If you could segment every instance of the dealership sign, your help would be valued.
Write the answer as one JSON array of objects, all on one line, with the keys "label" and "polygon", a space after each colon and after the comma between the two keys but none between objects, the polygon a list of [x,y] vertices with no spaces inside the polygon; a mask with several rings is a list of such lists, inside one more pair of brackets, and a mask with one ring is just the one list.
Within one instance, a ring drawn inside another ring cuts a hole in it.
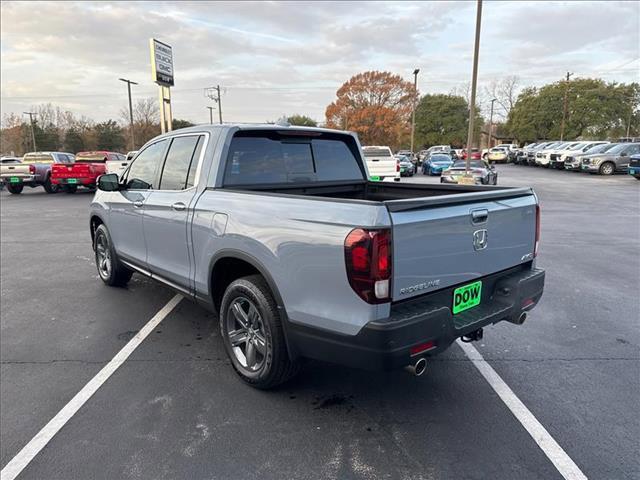
[{"label": "dealership sign", "polygon": [[150,41],[152,69],[152,80],[159,85],[170,87],[174,85],[174,73],[173,64],[172,47],[155,39],[151,39]]}]

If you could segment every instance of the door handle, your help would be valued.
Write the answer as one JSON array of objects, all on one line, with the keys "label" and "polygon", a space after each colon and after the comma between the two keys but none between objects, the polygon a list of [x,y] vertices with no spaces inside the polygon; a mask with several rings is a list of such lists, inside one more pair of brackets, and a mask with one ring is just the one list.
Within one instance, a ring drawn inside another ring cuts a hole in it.
[{"label": "door handle", "polygon": [[143,201],[139,200],[137,200],[133,202],[133,206],[136,208],[140,208],[143,207]]},{"label": "door handle", "polygon": [[186,209],[186,205],[185,204],[181,202],[176,202],[178,203],[174,203],[171,207],[174,211],[183,211]]},{"label": "door handle", "polygon": [[478,209],[480,210],[475,210],[471,211],[472,223],[477,224],[486,222],[488,218],[488,210],[486,209]]}]

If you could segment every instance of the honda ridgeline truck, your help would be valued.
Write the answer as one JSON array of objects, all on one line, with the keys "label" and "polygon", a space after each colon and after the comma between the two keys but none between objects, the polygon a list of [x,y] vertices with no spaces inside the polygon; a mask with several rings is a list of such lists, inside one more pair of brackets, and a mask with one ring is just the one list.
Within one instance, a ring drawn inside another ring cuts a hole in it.
[{"label": "honda ridgeline truck", "polygon": [[326,129],[272,125],[223,125],[186,128],[156,137],[143,147],[123,175],[101,175],[90,209],[90,230],[99,277],[108,285],[125,285],[134,271],[152,278],[219,313],[221,337],[234,369],[244,381],[258,388],[270,388],[294,376],[303,357],[369,369],[389,369],[407,366],[418,374],[423,372],[427,357],[445,351],[458,337],[468,341],[480,338],[484,327],[504,320],[520,325],[542,296],[545,272],[535,267],[540,225],[538,201],[531,188],[372,182],[356,134]]}]

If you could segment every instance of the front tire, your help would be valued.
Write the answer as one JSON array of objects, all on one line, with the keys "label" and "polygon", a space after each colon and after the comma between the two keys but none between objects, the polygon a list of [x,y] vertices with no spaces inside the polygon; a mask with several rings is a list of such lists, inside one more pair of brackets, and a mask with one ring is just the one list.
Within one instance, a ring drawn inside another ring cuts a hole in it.
[{"label": "front tire", "polygon": [[610,162],[606,162],[601,165],[599,169],[599,173],[602,175],[611,175],[616,172],[615,171],[615,165]]},{"label": "front tire", "polygon": [[226,351],[236,372],[244,382],[258,389],[269,389],[287,381],[299,371],[299,362],[294,362],[289,359],[280,315],[270,290],[263,277],[259,275],[252,275],[235,280],[227,287],[221,303],[220,312],[220,331]]},{"label": "front tire", "polygon": [[104,225],[100,225],[96,230],[94,236],[94,246],[96,266],[100,277],[103,282],[110,286],[125,286],[131,278],[133,272],[119,262],[109,234],[107,229]]},{"label": "front tire", "polygon": [[25,185],[19,184],[18,185],[12,184],[8,184],[7,187],[8,191],[12,194],[16,194],[15,195],[22,193],[24,186]]}]

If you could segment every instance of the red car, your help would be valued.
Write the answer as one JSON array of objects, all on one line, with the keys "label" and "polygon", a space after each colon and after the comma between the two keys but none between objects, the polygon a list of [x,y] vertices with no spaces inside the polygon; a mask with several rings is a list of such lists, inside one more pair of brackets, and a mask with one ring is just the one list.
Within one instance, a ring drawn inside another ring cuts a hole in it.
[{"label": "red car", "polygon": [[[477,148],[472,148],[471,151],[471,159],[473,160],[477,160],[481,159],[481,153],[479,149]],[[467,155],[467,151],[466,149],[462,151],[462,155],[461,158],[466,161]]]},{"label": "red car", "polygon": [[69,193],[74,193],[79,186],[90,188],[95,188],[97,179],[101,175],[105,173],[107,161],[116,161],[126,158],[121,154],[116,152],[104,151],[90,151],[76,153],[75,163],[66,165],[64,164],[55,164],[52,166],[51,179],[52,184],[58,185]]}]

